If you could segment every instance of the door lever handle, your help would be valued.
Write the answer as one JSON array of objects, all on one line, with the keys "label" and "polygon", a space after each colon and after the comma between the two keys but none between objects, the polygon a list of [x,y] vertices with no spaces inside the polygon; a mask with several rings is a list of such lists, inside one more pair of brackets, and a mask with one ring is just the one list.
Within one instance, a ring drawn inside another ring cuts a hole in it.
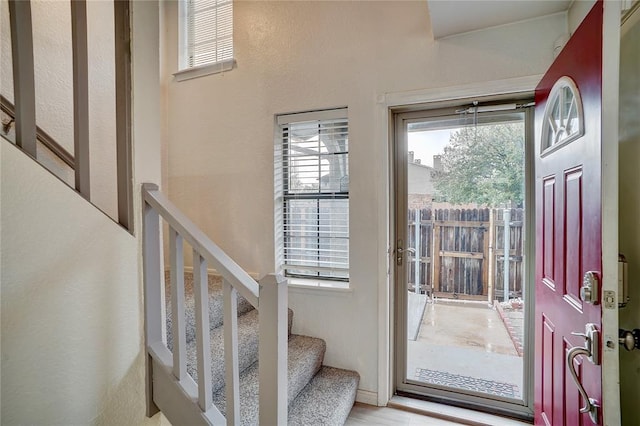
[{"label": "door lever handle", "polygon": [[580,409],[580,413],[588,413],[593,423],[598,425],[598,410],[599,406],[596,399],[590,398],[580,381],[575,370],[574,361],[576,356],[580,355],[591,356],[590,352],[586,349],[582,347],[577,346],[570,349],[567,353],[567,366],[582,398],[585,402],[585,406]]},{"label": "door lever handle", "polygon": [[575,369],[574,362],[575,358],[579,355],[585,355],[593,364],[599,364],[599,332],[594,324],[587,324],[585,333],[571,332],[572,335],[580,336],[585,338],[585,347],[576,346],[572,348],[567,352],[566,357],[567,367],[574,382],[575,383],[582,398],[585,402],[585,406],[580,409],[580,413],[589,413],[590,418],[594,424],[598,424],[599,411],[599,405],[597,400],[589,397],[578,377]]},{"label": "door lever handle", "polygon": [[396,250],[396,261],[398,266],[402,265],[402,262],[404,258],[404,253],[407,252],[415,255],[416,251],[414,248],[409,248],[405,249],[401,247],[397,247]]},{"label": "door lever handle", "polygon": [[397,251],[402,254],[406,252],[410,253],[415,254],[416,250],[413,248],[409,248],[405,249],[401,248],[398,248]]}]

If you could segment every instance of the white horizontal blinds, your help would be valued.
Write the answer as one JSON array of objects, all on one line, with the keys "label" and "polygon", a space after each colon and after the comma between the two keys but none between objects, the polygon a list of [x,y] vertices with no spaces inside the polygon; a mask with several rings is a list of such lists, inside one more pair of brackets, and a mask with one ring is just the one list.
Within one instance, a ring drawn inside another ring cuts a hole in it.
[{"label": "white horizontal blinds", "polygon": [[233,59],[233,2],[229,0],[186,0],[187,66],[193,67],[225,61]]},{"label": "white horizontal blinds", "polygon": [[307,121],[284,121],[283,117],[278,118],[281,125],[283,166],[283,212],[284,268],[289,276],[294,276],[348,280],[349,256],[349,198],[348,149],[348,123],[345,110],[340,114],[314,113],[330,118],[311,120],[310,112],[300,116]]}]

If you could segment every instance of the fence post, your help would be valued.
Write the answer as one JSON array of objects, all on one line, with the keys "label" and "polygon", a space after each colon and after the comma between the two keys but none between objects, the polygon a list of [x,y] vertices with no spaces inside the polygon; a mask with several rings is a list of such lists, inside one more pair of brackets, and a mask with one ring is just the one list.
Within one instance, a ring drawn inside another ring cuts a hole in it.
[{"label": "fence post", "polygon": [[415,220],[414,233],[415,237],[414,239],[415,243],[414,262],[414,288],[415,294],[420,294],[420,265],[421,243],[420,239],[421,235],[421,210],[416,208],[415,213]]},{"label": "fence post", "polygon": [[[490,263],[491,258],[490,251],[490,234],[491,236],[490,228],[491,224],[489,222],[489,228],[485,227],[483,233],[483,268],[482,275],[483,291],[483,295],[489,295],[489,289]],[[488,213],[490,209],[486,209],[481,217],[483,222],[487,220],[486,213]],[[491,303],[491,299],[489,297],[488,302]]]},{"label": "fence post", "polygon": [[259,425],[287,425],[288,396],[287,382],[288,348],[288,315],[287,311],[288,297],[287,280],[280,275],[270,274],[260,280],[259,311]]},{"label": "fence post", "polygon": [[503,280],[504,294],[504,300],[506,303],[509,299],[510,265],[510,243],[511,209],[504,209],[503,219],[504,225],[504,258],[503,262],[504,272]]},{"label": "fence post", "polygon": [[496,209],[490,209],[489,222],[489,246],[488,279],[488,301],[491,305],[497,298],[495,291],[495,271],[497,267],[495,249],[496,251],[496,232],[495,217]]},{"label": "fence post", "polygon": [[[432,264],[433,270],[432,274],[433,284],[433,293],[440,291],[440,266],[441,262],[440,251],[440,225],[433,224],[433,233]],[[434,222],[436,220],[434,217]]]}]

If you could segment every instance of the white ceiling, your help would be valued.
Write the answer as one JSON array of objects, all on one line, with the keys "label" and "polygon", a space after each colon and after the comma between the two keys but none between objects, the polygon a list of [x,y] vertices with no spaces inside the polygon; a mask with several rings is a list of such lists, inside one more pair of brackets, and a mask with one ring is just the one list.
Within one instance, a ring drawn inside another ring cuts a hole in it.
[{"label": "white ceiling", "polygon": [[434,39],[453,35],[529,19],[543,16],[568,10],[573,0],[428,0],[428,4]]}]

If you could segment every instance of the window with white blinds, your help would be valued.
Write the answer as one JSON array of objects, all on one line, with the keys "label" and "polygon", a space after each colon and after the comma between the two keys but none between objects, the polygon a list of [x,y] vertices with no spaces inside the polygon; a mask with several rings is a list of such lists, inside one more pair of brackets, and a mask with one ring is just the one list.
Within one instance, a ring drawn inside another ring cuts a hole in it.
[{"label": "window with white blinds", "polygon": [[349,179],[348,156],[348,122],[346,109],[333,110],[278,116],[281,141],[281,164],[282,178],[280,192],[281,205],[279,210],[281,217],[279,223],[282,229],[278,240],[281,244],[279,256],[281,267],[287,276],[347,281],[349,277]]},{"label": "window with white blinds", "polygon": [[180,68],[184,70],[212,65],[219,65],[210,72],[223,71],[233,68],[233,0],[182,0],[181,5],[181,37]]}]

